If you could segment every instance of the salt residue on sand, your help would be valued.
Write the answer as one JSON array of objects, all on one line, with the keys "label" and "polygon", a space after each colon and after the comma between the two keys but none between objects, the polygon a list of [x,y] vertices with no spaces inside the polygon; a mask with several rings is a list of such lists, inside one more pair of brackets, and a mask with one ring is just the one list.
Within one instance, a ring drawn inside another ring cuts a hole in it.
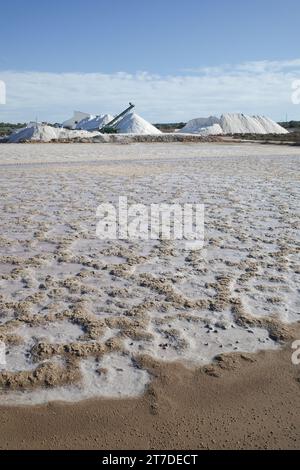
[{"label": "salt residue on sand", "polygon": [[[144,357],[139,366],[147,367],[152,377],[152,382],[143,395],[133,400],[97,399],[65,405],[61,402],[35,408],[25,406],[15,408],[0,406],[1,422],[0,449],[78,449],[79,443],[81,449],[155,449],[227,449],[298,449],[300,440],[300,411],[297,405],[299,398],[299,369],[291,363],[291,347],[279,350],[250,354],[232,354],[225,356],[219,355],[214,364],[195,370],[188,369],[177,363],[163,363]],[[298,329],[293,338],[300,338]]]},{"label": "salt residue on sand", "polygon": [[[6,199],[1,218],[0,338],[7,346],[7,362],[0,374],[0,384],[4,390],[1,396],[1,403],[37,403],[60,399],[72,401],[95,396],[131,396],[142,393],[150,379],[142,358],[146,356],[165,361],[181,361],[187,364],[206,365],[217,355],[277,348],[290,336],[290,325],[300,319],[297,273],[297,222],[299,202],[299,187],[296,170],[299,164],[299,151],[295,148],[265,146],[205,144],[197,146],[167,144],[120,146],[69,145],[41,146],[12,146],[3,144],[1,162],[5,171],[1,172],[1,187]],[[97,205],[102,202],[118,202],[118,195],[128,195],[129,203],[196,202],[205,204],[205,247],[189,252],[180,241],[148,240],[99,240],[95,233]]]}]

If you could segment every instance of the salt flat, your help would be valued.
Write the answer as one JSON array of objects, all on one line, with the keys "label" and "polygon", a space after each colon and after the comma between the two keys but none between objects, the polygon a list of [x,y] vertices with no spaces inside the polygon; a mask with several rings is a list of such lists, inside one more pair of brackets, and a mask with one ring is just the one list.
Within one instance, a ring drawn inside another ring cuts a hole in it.
[{"label": "salt flat", "polygon": [[[208,364],[219,353],[249,352],[277,348],[289,336],[289,326],[300,319],[299,284],[299,149],[291,147],[245,144],[164,144],[121,145],[101,144],[4,144],[0,146],[2,212],[1,216],[0,283],[1,294],[0,339],[6,343],[7,362],[0,370],[0,384],[4,389],[1,398],[2,403],[39,403],[51,400],[76,400],[98,396],[126,397],[141,394],[150,378],[140,359],[145,354],[162,361],[181,361],[189,365]],[[96,208],[102,202],[115,202],[125,194],[129,203],[174,203],[197,202],[205,205],[205,244],[202,250],[188,251],[178,241],[100,240],[96,237]]]}]

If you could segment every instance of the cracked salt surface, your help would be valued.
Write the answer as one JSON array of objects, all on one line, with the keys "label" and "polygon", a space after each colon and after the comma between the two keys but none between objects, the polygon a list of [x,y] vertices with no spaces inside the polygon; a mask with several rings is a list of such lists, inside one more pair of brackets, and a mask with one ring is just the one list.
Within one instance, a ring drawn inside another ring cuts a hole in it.
[{"label": "cracked salt surface", "polygon": [[99,397],[114,398],[123,398],[137,396],[142,394],[150,379],[147,372],[136,368],[130,358],[126,356],[116,355],[110,355],[98,361],[92,358],[82,360],[80,366],[82,376],[82,380],[81,384],[52,388],[41,388],[30,391],[17,391],[1,394],[1,405],[36,405],[54,401],[73,402]]},{"label": "cracked salt surface", "polygon": [[207,318],[208,323],[202,324],[195,323],[191,320],[177,320],[163,326],[158,326],[148,331],[153,335],[153,339],[148,343],[143,342],[132,344],[130,340],[126,340],[126,345],[132,354],[142,353],[151,355],[156,359],[166,361],[178,361],[183,362],[187,367],[189,364],[196,365],[202,365],[209,364],[216,355],[230,353],[234,351],[250,353],[258,350],[271,349],[275,349],[279,346],[269,338],[267,330],[259,328],[252,328],[246,329],[235,326],[234,322],[228,320],[229,315],[223,316],[219,321],[211,322],[209,314]]},{"label": "cracked salt surface", "polygon": [[[36,404],[55,400],[74,401],[95,397],[123,397],[141,395],[150,380],[149,372],[136,366],[136,357],[145,354],[162,361],[180,361],[187,365],[198,366],[210,363],[217,354],[237,352],[253,352],[280,347],[280,339],[290,324],[300,320],[299,287],[299,244],[297,236],[299,213],[299,183],[297,178],[299,148],[252,145],[187,144],[85,145],[12,145],[1,145],[0,167],[6,165],[1,177],[1,194],[5,201],[0,221],[0,339],[6,343],[7,364],[0,369],[1,404]],[[205,204],[205,246],[186,251],[184,242],[128,240],[104,241],[95,238],[96,208],[100,202],[118,201],[119,196],[127,195],[129,203],[196,202]]]},{"label": "cracked salt surface", "polygon": [[21,344],[10,346],[7,351],[5,367],[0,367],[8,371],[12,371],[33,370],[36,366],[32,361],[30,351],[36,342],[46,340],[50,343],[56,344],[57,343],[62,344],[77,340],[82,334],[81,328],[68,322],[64,321],[62,322],[56,322],[41,326],[31,326],[27,324],[21,324],[21,326],[15,329],[14,332],[21,340]]}]

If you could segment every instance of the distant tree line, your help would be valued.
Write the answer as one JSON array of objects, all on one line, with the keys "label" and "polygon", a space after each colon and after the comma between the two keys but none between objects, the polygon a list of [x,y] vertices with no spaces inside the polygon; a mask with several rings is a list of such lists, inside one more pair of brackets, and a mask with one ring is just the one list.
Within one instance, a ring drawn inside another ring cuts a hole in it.
[{"label": "distant tree line", "polygon": [[11,134],[15,129],[18,129],[23,127],[27,125],[23,123],[20,123],[15,124],[4,122],[0,122],[0,136],[3,136]]},{"label": "distant tree line", "polygon": [[300,121],[296,121],[292,120],[293,121],[285,122],[280,122],[279,124],[283,127],[287,129],[300,129]]}]

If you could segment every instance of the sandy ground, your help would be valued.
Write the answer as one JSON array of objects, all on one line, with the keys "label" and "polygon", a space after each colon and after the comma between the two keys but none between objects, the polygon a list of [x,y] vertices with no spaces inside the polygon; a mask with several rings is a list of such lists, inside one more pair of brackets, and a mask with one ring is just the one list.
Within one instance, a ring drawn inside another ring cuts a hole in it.
[{"label": "sandy ground", "polygon": [[[0,369],[2,431],[0,445],[4,448],[20,447],[29,448],[132,448],[299,447],[299,368],[291,363],[290,341],[298,338],[299,302],[299,151],[295,148],[247,144],[210,144],[60,145],[0,145],[2,211],[0,263],[0,338],[6,345],[6,363]],[[119,195],[127,195],[130,202],[196,202],[205,204],[205,246],[189,252],[177,241],[130,240],[104,241],[96,237],[96,207],[103,202],[117,202]],[[26,431],[18,424],[26,421]]]},{"label": "sandy ground", "polygon": [[117,400],[101,399],[91,400],[71,405],[56,403],[32,407],[0,408],[0,449],[102,449],[106,450],[145,449],[299,449],[300,439],[300,414],[299,403],[300,369],[291,364],[291,349],[288,345],[284,350],[276,352],[262,352],[242,357],[236,353],[227,361],[217,363],[214,368],[191,370],[175,363],[167,364],[147,360],[147,366],[153,376],[152,383],[141,398]]}]

